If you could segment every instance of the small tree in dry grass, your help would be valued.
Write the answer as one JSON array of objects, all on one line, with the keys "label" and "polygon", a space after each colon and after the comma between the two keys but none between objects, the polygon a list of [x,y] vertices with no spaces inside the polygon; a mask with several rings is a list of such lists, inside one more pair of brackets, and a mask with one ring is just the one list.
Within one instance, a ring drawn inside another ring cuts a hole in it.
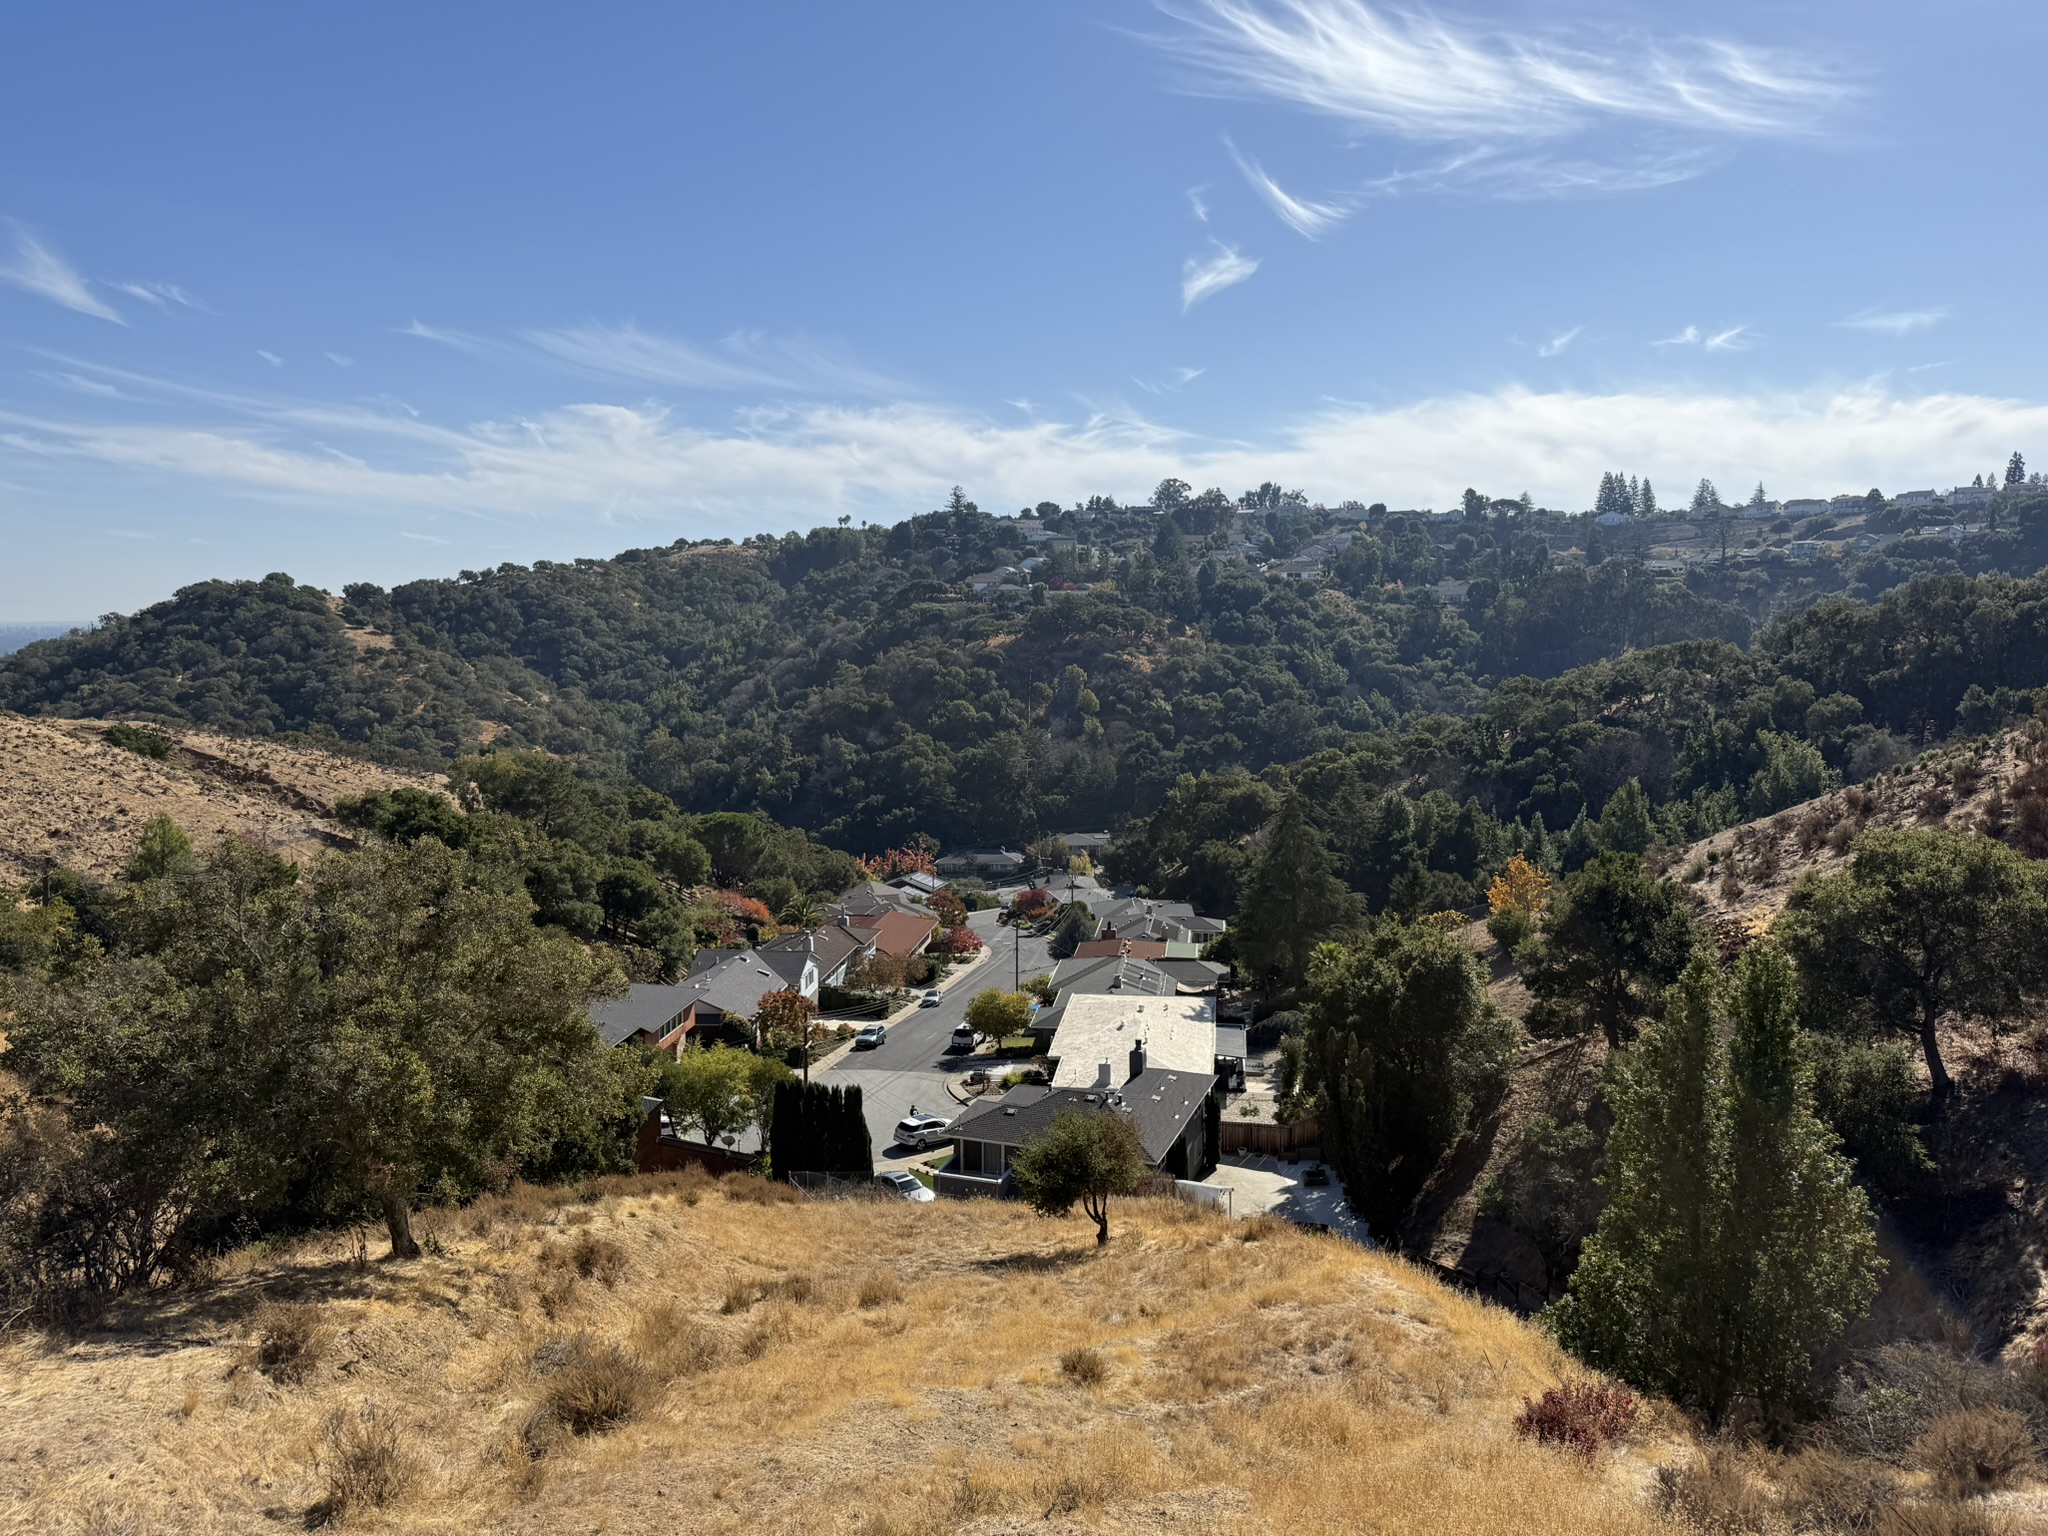
[{"label": "small tree in dry grass", "polygon": [[322,1453],[326,1482],[326,1495],[308,1514],[308,1525],[339,1523],[362,1511],[386,1507],[400,1498],[419,1480],[421,1459],[399,1424],[371,1403],[363,1403],[356,1411],[338,1410],[327,1420]]},{"label": "small tree in dry grass", "polygon": [[1514,1422],[1519,1434],[1591,1456],[1607,1444],[1625,1438],[1637,1420],[1637,1400],[1627,1388],[1612,1382],[1580,1381],[1546,1390],[1538,1399],[1526,1399]]},{"label": "small tree in dry grass", "polygon": [[1077,1201],[1097,1226],[1098,1245],[1109,1241],[1108,1202],[1112,1197],[1132,1194],[1148,1170],[1137,1129],[1128,1116],[1110,1110],[1070,1110],[1061,1112],[1044,1134],[1024,1146],[1010,1165],[1019,1192],[1036,1210],[1047,1215],[1065,1215]]}]

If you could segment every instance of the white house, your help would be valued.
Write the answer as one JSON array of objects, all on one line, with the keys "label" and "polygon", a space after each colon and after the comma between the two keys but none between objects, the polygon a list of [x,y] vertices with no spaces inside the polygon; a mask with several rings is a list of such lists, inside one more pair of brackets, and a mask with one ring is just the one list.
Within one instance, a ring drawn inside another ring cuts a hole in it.
[{"label": "white house", "polygon": [[1902,492],[1892,498],[1894,504],[1903,507],[1922,507],[1935,505],[1940,499],[1939,494],[1931,489]]},{"label": "white house", "polygon": [[1828,500],[1817,498],[1798,498],[1785,501],[1782,508],[1783,515],[1788,518],[1797,519],[1826,514],[1831,510],[1831,504]]}]

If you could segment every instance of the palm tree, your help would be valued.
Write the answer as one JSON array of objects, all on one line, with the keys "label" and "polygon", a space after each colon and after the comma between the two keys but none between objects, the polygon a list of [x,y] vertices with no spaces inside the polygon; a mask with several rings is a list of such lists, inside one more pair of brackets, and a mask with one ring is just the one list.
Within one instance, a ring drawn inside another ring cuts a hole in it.
[{"label": "palm tree", "polygon": [[798,893],[785,904],[777,920],[785,927],[803,929],[814,927],[820,920],[820,908],[814,898],[804,893]]}]

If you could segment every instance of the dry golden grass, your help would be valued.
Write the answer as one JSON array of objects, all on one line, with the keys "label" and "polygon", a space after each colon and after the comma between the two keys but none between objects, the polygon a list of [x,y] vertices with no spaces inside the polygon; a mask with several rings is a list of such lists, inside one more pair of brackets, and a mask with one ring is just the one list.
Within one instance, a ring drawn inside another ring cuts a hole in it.
[{"label": "dry golden grass", "polygon": [[[17,1338],[0,1349],[0,1531],[271,1533],[325,1518],[373,1532],[848,1532],[913,1536],[961,1531],[1352,1532],[1620,1536],[1675,1530],[1655,1508],[1653,1458],[1678,1454],[1646,1431],[1634,1445],[1590,1459],[1518,1439],[1511,1423],[1524,1398],[1562,1380],[1568,1363],[1545,1339],[1507,1314],[1445,1291],[1402,1262],[1274,1223],[1248,1228],[1171,1202],[1126,1204],[1103,1251],[1084,1221],[1045,1221],[1010,1203],[794,1204],[689,1177],[663,1176],[575,1196],[528,1191],[424,1220],[441,1252],[413,1264],[362,1263],[346,1235],[228,1260],[204,1289],[150,1300],[82,1339]],[[318,1360],[288,1387],[249,1365],[267,1330],[323,1339]]]}]

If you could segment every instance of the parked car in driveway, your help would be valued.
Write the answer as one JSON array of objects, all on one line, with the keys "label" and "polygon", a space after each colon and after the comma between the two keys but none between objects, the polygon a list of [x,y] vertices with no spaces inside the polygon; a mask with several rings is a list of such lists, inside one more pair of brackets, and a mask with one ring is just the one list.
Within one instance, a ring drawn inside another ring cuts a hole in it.
[{"label": "parked car in driveway", "polygon": [[915,1203],[925,1203],[935,1201],[934,1192],[906,1170],[890,1170],[875,1175],[877,1183],[895,1192],[900,1199]]},{"label": "parked car in driveway", "polygon": [[948,1048],[949,1053],[971,1053],[975,1048],[977,1037],[976,1032],[964,1023],[952,1030]]},{"label": "parked car in driveway", "polygon": [[931,989],[924,992],[919,1001],[919,1008],[937,1007],[942,1000],[942,992],[938,989]]},{"label": "parked car in driveway", "polygon": [[882,1025],[876,1024],[863,1027],[855,1034],[852,1044],[854,1050],[872,1049],[881,1045],[886,1037],[886,1032]]},{"label": "parked car in driveway", "polygon": [[918,1112],[913,1108],[912,1112],[897,1124],[894,1131],[896,1145],[922,1150],[945,1139],[951,1122],[940,1116]]}]

